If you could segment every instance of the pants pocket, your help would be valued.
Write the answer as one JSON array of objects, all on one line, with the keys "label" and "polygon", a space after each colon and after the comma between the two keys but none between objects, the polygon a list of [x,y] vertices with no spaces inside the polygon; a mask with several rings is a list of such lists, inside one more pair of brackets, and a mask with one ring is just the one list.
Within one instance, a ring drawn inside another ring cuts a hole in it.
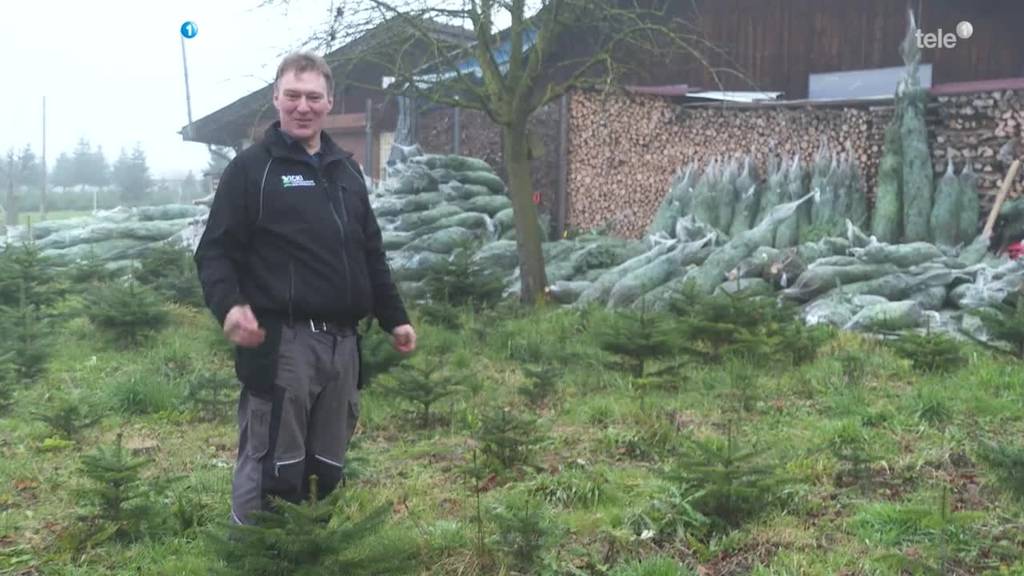
[{"label": "pants pocket", "polygon": [[249,457],[259,461],[269,452],[270,438],[270,428],[272,409],[272,402],[268,400],[249,394],[248,402],[247,443],[247,450]]},{"label": "pants pocket", "polygon": [[248,391],[268,399],[271,397],[278,369],[278,357],[281,343],[282,327],[278,321],[262,323],[265,329],[265,337],[263,342],[255,348],[236,346],[235,353],[235,365],[236,375]]}]

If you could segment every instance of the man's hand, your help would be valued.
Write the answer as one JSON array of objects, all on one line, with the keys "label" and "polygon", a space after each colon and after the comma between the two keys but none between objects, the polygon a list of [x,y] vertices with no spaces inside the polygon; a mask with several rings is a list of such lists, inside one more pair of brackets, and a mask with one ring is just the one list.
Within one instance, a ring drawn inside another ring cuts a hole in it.
[{"label": "man's hand", "polygon": [[223,330],[227,338],[235,344],[243,347],[252,348],[256,347],[263,342],[265,335],[265,330],[260,327],[256,318],[249,305],[236,305],[230,310],[225,319]]},{"label": "man's hand", "polygon": [[402,353],[410,353],[416,348],[416,334],[412,326],[408,324],[404,324],[396,327],[392,331],[392,344],[395,350]]}]

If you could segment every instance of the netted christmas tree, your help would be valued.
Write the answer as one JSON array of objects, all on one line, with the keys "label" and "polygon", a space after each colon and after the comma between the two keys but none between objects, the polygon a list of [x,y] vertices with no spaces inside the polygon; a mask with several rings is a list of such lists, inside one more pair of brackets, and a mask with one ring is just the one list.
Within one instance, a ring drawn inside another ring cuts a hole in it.
[{"label": "netted christmas tree", "polygon": [[973,169],[972,162],[967,160],[959,178],[961,196],[960,203],[960,211],[958,217],[959,235],[960,241],[966,245],[970,245],[978,235],[979,229],[979,221],[981,212],[979,195],[977,186],[978,178]]},{"label": "netted christmas tree", "polygon": [[849,184],[848,195],[846,198],[846,202],[848,218],[854,225],[861,229],[865,228],[869,225],[868,216],[868,203],[867,192],[864,179],[860,165],[854,154],[848,153]]},{"label": "netted christmas tree", "polygon": [[886,127],[883,145],[883,151],[877,181],[875,206],[871,218],[871,233],[881,242],[892,244],[902,239],[902,172],[903,168],[899,110],[897,109],[894,117]]},{"label": "netted christmas tree", "polygon": [[905,242],[930,241],[932,237],[930,226],[934,174],[929,150],[925,113],[928,97],[928,90],[921,87],[918,71],[921,58],[921,52],[916,40],[917,26],[913,12],[908,10],[908,26],[907,33],[900,47],[900,52],[906,66],[906,74],[897,89],[897,105],[899,111],[902,169],[903,237]]},{"label": "netted christmas tree", "polygon": [[829,149],[826,142],[822,141],[821,145],[813,161],[810,185],[810,191],[816,193],[811,203],[811,219],[810,226],[801,231],[801,241],[815,241],[823,237],[830,236],[837,224],[837,213],[836,182],[835,173],[837,169],[836,159]]},{"label": "netted christmas tree", "polygon": [[[959,178],[955,174],[950,150],[947,154],[947,168],[946,172],[939,182],[935,193],[934,204],[931,215],[930,226],[936,244],[948,246],[957,246],[962,240],[960,236],[962,201],[963,197]],[[966,240],[970,242],[973,237]]]},{"label": "netted christmas tree", "polygon": [[1014,304],[1000,303],[985,309],[972,310],[971,314],[979,318],[990,335],[996,339],[1005,342],[1011,346],[1018,358],[1024,359],[1024,296],[1018,295]]},{"label": "netted christmas tree", "polygon": [[[795,246],[799,241],[801,228],[810,226],[810,203],[805,202],[797,209],[796,213],[787,218],[777,229],[774,240],[775,247],[780,249]],[[783,166],[781,171],[785,172],[783,180],[777,184],[780,186],[780,203],[796,201],[805,194],[804,169],[798,154],[788,166]]]}]

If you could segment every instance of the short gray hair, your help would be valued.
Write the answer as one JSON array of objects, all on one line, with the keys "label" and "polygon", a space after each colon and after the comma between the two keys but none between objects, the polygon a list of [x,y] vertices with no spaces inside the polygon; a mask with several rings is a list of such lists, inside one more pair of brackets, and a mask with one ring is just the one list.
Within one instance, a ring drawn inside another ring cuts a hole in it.
[{"label": "short gray hair", "polygon": [[329,66],[321,56],[307,52],[297,52],[288,55],[282,60],[278,67],[275,79],[274,89],[276,93],[278,86],[278,82],[288,72],[302,73],[312,71],[320,73],[325,80],[327,89],[327,97],[333,99],[334,87],[334,83],[333,74]]}]

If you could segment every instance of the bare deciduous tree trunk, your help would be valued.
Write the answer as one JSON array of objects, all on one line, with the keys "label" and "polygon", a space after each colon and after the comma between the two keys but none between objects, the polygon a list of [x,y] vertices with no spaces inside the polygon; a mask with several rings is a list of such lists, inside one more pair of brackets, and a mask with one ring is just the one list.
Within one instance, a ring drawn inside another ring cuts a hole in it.
[{"label": "bare deciduous tree trunk", "polygon": [[503,126],[505,149],[504,154],[507,169],[517,237],[517,244],[521,281],[521,301],[530,304],[537,303],[543,299],[545,288],[547,284],[541,242],[541,231],[538,223],[536,206],[532,203],[532,176],[530,166],[528,136],[525,119],[521,122],[514,122],[512,126]]}]

